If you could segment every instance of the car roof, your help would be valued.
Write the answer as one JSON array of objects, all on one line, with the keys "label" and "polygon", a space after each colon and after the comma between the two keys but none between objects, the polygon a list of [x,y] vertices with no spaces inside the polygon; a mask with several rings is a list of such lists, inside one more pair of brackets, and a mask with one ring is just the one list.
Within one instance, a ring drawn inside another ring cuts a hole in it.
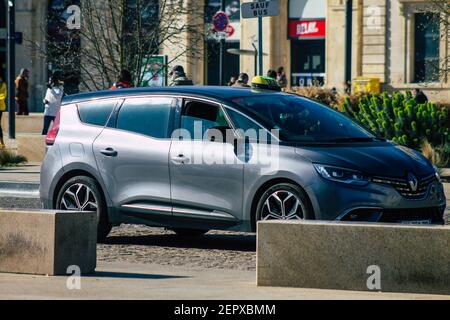
[{"label": "car roof", "polygon": [[94,100],[110,98],[118,98],[130,96],[135,96],[153,94],[163,94],[184,95],[188,95],[200,97],[205,97],[221,101],[227,101],[239,97],[246,97],[257,96],[263,94],[276,94],[280,95],[285,93],[267,90],[218,86],[173,86],[169,87],[164,87],[150,88],[150,87],[100,91],[83,93],[66,96],[63,100],[63,105],[78,103]]}]

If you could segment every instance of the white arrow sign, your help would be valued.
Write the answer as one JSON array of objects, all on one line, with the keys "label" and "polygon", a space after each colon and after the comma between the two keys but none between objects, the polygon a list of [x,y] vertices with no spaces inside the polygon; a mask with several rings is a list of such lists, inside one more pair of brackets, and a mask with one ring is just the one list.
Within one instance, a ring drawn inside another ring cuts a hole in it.
[{"label": "white arrow sign", "polygon": [[246,19],[247,18],[256,18],[260,17],[279,16],[279,0],[272,0],[270,1],[261,1],[255,2],[243,3],[241,7],[242,18]]}]

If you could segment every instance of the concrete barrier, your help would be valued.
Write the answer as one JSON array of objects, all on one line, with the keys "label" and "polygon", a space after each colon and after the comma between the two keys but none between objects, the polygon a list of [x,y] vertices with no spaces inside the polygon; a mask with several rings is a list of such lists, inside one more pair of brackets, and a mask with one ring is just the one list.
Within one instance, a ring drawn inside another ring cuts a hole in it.
[{"label": "concrete barrier", "polygon": [[89,274],[95,272],[96,262],[97,220],[96,213],[88,212],[27,211],[21,210],[0,210],[0,272],[46,275],[67,275],[68,266],[78,266],[82,274]]},{"label": "concrete barrier", "polygon": [[257,248],[257,285],[262,286],[295,287],[306,288],[411,293],[450,294],[450,227],[435,227],[392,225],[313,222],[275,222],[262,222],[258,223]]}]

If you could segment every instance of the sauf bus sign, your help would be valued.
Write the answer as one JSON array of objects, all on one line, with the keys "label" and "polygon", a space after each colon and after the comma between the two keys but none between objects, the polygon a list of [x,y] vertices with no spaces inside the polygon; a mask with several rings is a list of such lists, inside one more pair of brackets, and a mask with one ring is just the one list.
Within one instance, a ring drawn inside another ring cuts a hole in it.
[{"label": "sauf bus sign", "polygon": [[260,17],[279,16],[279,0],[272,0],[270,1],[258,1],[246,3],[242,3],[241,10],[242,16],[245,20],[245,18],[256,18]]}]

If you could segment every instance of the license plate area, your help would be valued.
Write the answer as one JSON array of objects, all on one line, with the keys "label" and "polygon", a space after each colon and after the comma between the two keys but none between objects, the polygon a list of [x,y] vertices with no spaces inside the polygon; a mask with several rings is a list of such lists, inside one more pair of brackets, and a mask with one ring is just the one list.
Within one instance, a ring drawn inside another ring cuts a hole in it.
[{"label": "license plate area", "polygon": [[401,221],[402,224],[407,225],[430,225],[432,224],[432,220],[416,220],[414,221]]}]

